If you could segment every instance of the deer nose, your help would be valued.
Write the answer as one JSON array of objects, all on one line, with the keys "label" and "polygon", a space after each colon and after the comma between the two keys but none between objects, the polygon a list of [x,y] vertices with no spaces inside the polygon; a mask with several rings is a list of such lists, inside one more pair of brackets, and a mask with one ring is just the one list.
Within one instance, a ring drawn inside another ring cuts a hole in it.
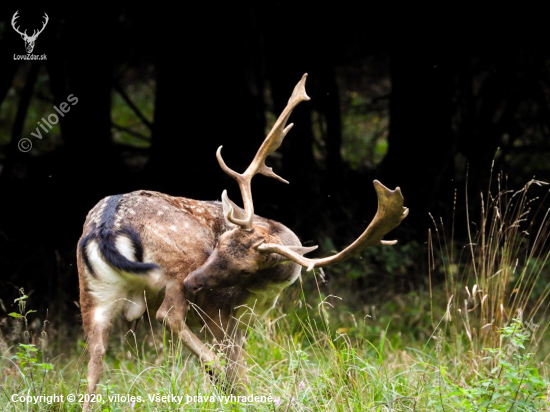
[{"label": "deer nose", "polygon": [[192,273],[184,280],[184,286],[186,290],[190,292],[194,295],[198,293],[204,286],[204,281],[200,278]]}]

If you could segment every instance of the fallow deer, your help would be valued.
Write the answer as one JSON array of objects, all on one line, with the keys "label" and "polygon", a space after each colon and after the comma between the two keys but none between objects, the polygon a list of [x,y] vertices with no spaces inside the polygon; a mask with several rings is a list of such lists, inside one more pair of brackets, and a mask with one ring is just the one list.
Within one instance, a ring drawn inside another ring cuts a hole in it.
[{"label": "fallow deer", "polygon": [[265,159],[279,147],[292,125],[285,126],[292,111],[300,102],[310,100],[305,91],[306,73],[296,86],[288,103],[245,172],[240,174],[230,169],[221,157],[221,146],[216,153],[222,170],[236,180],[241,190],[244,209],[239,208],[223,191],[221,201],[200,201],[143,190],[122,195],[110,196],[100,201],[88,214],[77,250],[81,311],[90,354],[87,379],[87,394],[93,394],[100,376],[112,320],[122,313],[128,321],[140,318],[146,312],[146,305],[156,308],[156,320],[165,323],[198,358],[213,371],[220,370],[220,362],[214,351],[194,334],[189,327],[206,326],[215,342],[222,342],[229,336],[233,343],[228,346],[226,379],[230,382],[239,382],[244,362],[241,357],[243,332],[253,319],[261,318],[274,306],[283,290],[299,278],[301,265],[309,271],[345,260],[371,245],[391,245],[397,242],[381,240],[383,236],[397,226],[408,214],[400,189],[390,190],[377,181],[373,183],[378,196],[378,210],[373,220],[360,237],[340,253],[322,259],[310,259],[302,256],[317,247],[304,247],[292,231],[280,223],[255,215],[251,191],[251,180],[257,173],[286,182],[265,165]]}]

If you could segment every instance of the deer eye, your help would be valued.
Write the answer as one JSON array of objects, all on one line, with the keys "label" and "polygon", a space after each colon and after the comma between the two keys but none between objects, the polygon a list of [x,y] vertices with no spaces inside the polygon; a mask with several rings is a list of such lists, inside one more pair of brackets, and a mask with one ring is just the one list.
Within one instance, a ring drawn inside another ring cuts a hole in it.
[{"label": "deer eye", "polygon": [[247,277],[253,274],[253,272],[251,271],[246,270],[242,270],[241,273],[243,276]]}]

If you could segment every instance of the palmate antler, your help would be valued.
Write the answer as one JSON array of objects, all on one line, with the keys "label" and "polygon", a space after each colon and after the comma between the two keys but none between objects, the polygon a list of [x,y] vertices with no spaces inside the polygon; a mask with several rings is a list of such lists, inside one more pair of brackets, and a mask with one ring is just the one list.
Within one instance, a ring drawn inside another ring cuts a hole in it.
[{"label": "palmate antler", "polygon": [[310,100],[305,91],[306,72],[295,87],[287,105],[262,144],[252,162],[244,173],[240,174],[229,168],[225,163],[221,155],[222,145],[218,149],[216,155],[219,163],[224,172],[233,178],[238,182],[242,195],[246,217],[242,220],[234,217],[232,208],[228,213],[227,218],[230,222],[247,230],[252,228],[252,221],[254,213],[254,209],[251,191],[251,181],[254,176],[259,173],[266,176],[274,178],[285,183],[289,182],[273,172],[272,168],[266,166],[265,161],[268,155],[272,153],[278,149],[282,143],[283,139],[293,126],[293,124],[285,125],[293,110],[300,102]]},{"label": "palmate antler", "polygon": [[[255,246],[257,250],[267,253],[277,253],[305,267],[309,271],[316,267],[322,267],[343,261],[360,252],[369,246],[382,244],[387,245],[393,245],[398,241],[386,241],[381,238],[399,225],[402,220],[408,215],[409,209],[403,206],[404,200],[399,187],[394,190],[389,189],[375,179],[374,185],[378,198],[378,210],[374,218],[365,231],[354,242],[341,252],[328,257],[317,259],[306,258],[302,255],[317,248],[291,247],[279,244],[259,244]],[[234,216],[234,210],[231,206],[226,217],[232,223],[246,230],[252,229],[252,222],[254,211],[251,189],[251,179],[258,173],[275,178],[285,183],[289,183],[277,175],[265,163],[267,156],[279,148],[284,138],[294,124],[285,125],[292,111],[300,102],[310,100],[305,91],[305,82],[308,74],[304,74],[302,78],[295,87],[287,105],[261,146],[252,162],[242,175],[227,167],[221,156],[222,145],[218,148],[217,157],[221,167],[226,173],[238,182],[242,194],[245,212],[245,218],[241,219]]]},{"label": "palmate antler", "polygon": [[257,249],[263,252],[270,253],[278,253],[303,266],[309,271],[316,267],[321,267],[331,265],[345,260],[359,253],[367,247],[383,244],[384,245],[392,245],[398,242],[396,240],[388,241],[382,240],[382,237],[399,225],[404,218],[408,215],[409,209],[403,206],[404,200],[399,187],[394,190],[390,190],[377,180],[373,181],[378,197],[378,209],[376,214],[372,221],[364,232],[354,242],[341,252],[325,258],[313,259],[307,258],[297,253],[290,248],[279,244],[263,244],[258,246]]}]

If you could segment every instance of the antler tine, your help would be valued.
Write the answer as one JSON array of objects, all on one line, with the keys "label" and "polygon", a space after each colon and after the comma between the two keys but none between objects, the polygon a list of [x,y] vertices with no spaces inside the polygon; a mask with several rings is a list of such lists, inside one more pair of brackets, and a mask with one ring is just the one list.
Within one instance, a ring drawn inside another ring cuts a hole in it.
[{"label": "antler tine", "polygon": [[377,180],[373,181],[378,197],[378,209],[376,214],[372,221],[364,232],[349,246],[339,253],[328,257],[317,259],[309,259],[297,253],[289,248],[279,244],[263,244],[258,246],[257,249],[263,252],[270,253],[278,253],[299,264],[307,268],[310,272],[313,268],[327,266],[345,260],[357,254],[369,246],[382,244],[387,245],[392,245],[398,242],[381,240],[383,236],[399,225],[402,220],[408,215],[409,209],[403,206],[404,200],[399,187],[394,190],[390,190]]},{"label": "antler tine", "polygon": [[45,20],[41,29],[37,30],[33,30],[33,34],[31,37],[32,39],[36,39],[40,33],[44,30],[49,20],[47,13],[44,13]]},{"label": "antler tine", "polygon": [[233,216],[232,209],[227,216],[228,220],[244,229],[250,229],[252,226],[252,221],[254,210],[251,189],[251,181],[254,176],[259,173],[265,176],[274,178],[284,183],[289,182],[274,173],[271,167],[266,166],[265,161],[268,155],[277,150],[281,145],[285,137],[292,127],[293,123],[285,126],[294,108],[303,101],[311,100],[305,90],[305,84],[307,77],[307,73],[305,73],[295,87],[287,105],[275,123],[273,127],[260,147],[253,160],[244,173],[240,174],[229,168],[225,163],[221,155],[222,145],[218,148],[216,156],[223,171],[238,182],[242,195],[246,217],[245,219],[238,219]]},{"label": "antler tine", "polygon": [[44,12],[45,21],[44,22],[42,27],[38,33],[39,34],[44,30],[46,26],[49,21],[49,16]]},{"label": "antler tine", "polygon": [[19,27],[16,27],[16,21],[19,17],[18,13],[18,9],[14,14],[11,21],[13,29],[19,34],[22,35],[26,35],[26,29],[24,34],[19,29]]}]

